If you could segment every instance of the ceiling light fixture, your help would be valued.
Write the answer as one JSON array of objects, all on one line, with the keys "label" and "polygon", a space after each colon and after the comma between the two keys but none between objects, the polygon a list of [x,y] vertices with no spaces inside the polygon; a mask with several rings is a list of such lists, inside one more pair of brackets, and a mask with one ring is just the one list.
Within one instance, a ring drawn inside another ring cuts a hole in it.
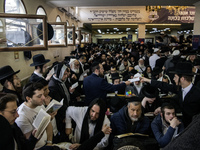
[{"label": "ceiling light fixture", "polygon": [[98,32],[101,33],[101,31],[102,30],[98,29]]}]

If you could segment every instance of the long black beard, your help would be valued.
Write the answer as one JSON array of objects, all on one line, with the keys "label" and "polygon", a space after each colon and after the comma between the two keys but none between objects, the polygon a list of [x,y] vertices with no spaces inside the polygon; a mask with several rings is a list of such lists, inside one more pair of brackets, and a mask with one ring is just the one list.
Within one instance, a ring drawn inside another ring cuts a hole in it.
[{"label": "long black beard", "polygon": [[94,120],[91,120],[89,115],[88,120],[89,118],[89,123],[95,124],[96,123],[98,119]]}]

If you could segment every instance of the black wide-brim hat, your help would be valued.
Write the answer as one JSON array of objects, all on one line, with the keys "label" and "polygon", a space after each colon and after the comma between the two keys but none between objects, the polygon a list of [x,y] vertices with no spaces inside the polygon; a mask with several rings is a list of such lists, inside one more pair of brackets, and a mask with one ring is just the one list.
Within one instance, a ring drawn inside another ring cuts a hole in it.
[{"label": "black wide-brim hat", "polygon": [[199,66],[200,64],[200,58],[196,58],[193,63],[194,66]]},{"label": "black wide-brim hat", "polygon": [[111,79],[113,80],[123,78],[119,76],[119,73],[112,73],[111,76],[112,76]]},{"label": "black wide-brim hat", "polygon": [[6,65],[8,66],[1,67],[0,70],[0,81],[8,78],[9,77],[10,77],[20,72],[20,70],[19,70],[15,72],[11,67],[12,66]]},{"label": "black wide-brim hat", "polygon": [[177,64],[174,71],[170,71],[168,72],[174,74],[187,75],[191,75],[189,76],[194,75],[199,75],[199,73],[194,73],[192,70],[193,66],[192,63],[186,62],[181,62],[177,63]]},{"label": "black wide-brim hat", "polygon": [[159,94],[159,93],[158,89],[154,87],[149,84],[146,84],[146,86],[145,84],[141,90],[141,92],[145,97],[150,98],[156,98]]},{"label": "black wide-brim hat", "polygon": [[45,58],[43,54],[36,54],[38,55],[34,55],[33,58],[33,63],[29,65],[32,66],[38,66],[43,65],[49,62],[50,60],[49,59],[45,59]]},{"label": "black wide-brim hat", "polygon": [[153,77],[154,76],[158,75],[163,71],[160,67],[156,66],[156,68],[155,66],[152,72]]}]

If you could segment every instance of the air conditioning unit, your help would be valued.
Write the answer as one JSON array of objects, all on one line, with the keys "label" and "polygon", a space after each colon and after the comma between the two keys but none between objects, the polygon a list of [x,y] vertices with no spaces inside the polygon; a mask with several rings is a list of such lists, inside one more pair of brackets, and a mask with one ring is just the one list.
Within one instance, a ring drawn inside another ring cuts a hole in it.
[{"label": "air conditioning unit", "polygon": [[69,7],[66,8],[58,7],[58,10],[64,13],[68,16],[70,16],[70,11]]}]

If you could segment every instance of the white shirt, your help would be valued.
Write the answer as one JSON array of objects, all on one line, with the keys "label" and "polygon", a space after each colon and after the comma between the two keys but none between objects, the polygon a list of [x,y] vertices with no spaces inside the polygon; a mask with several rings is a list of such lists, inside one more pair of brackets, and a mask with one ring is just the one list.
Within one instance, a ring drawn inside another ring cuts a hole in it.
[{"label": "white shirt", "polygon": [[190,85],[185,88],[182,88],[182,94],[183,98],[182,96],[184,102],[184,99],[187,94],[191,89],[193,85],[192,82]]},{"label": "white shirt", "polygon": [[149,64],[151,67],[153,71],[154,66],[155,68],[156,60],[160,58],[157,54],[152,54],[154,55],[150,56],[149,60]]},{"label": "white shirt", "polygon": [[[88,107],[79,107],[69,106],[66,112],[66,128],[70,128],[72,127],[71,120],[72,119],[74,120],[76,124],[76,128],[74,134],[74,136],[72,140],[73,143],[78,143],[80,142],[81,132],[83,120],[87,111]],[[108,144],[108,140],[109,136],[107,133],[97,145],[95,148],[96,149],[100,149],[105,148]],[[89,124],[89,129],[90,137],[93,136],[94,132],[95,125],[90,123]],[[110,126],[110,122],[106,115],[105,117],[103,125],[107,124],[107,126]]]},{"label": "white shirt", "polygon": [[84,64],[83,64],[79,61],[80,64],[82,68],[82,69],[84,73]]},{"label": "white shirt", "polygon": [[44,78],[42,74],[35,71],[34,70],[34,74],[35,74],[40,77]]},{"label": "white shirt", "polygon": [[[18,112],[19,116],[16,120],[17,121],[15,121],[24,134],[31,132],[32,132],[33,129],[34,131],[34,126],[32,124],[38,113],[40,109],[44,107],[43,105],[41,106],[39,106],[34,109],[31,108],[27,106],[23,103],[19,106],[18,110],[19,108]],[[36,149],[38,149],[42,147],[46,144],[47,136],[47,135],[46,131],[45,131],[39,141],[36,143],[35,148]]]},{"label": "white shirt", "polygon": [[143,73],[141,72],[145,71],[146,67],[145,66],[141,67],[138,65],[137,65],[133,68],[136,70],[140,73]]}]

